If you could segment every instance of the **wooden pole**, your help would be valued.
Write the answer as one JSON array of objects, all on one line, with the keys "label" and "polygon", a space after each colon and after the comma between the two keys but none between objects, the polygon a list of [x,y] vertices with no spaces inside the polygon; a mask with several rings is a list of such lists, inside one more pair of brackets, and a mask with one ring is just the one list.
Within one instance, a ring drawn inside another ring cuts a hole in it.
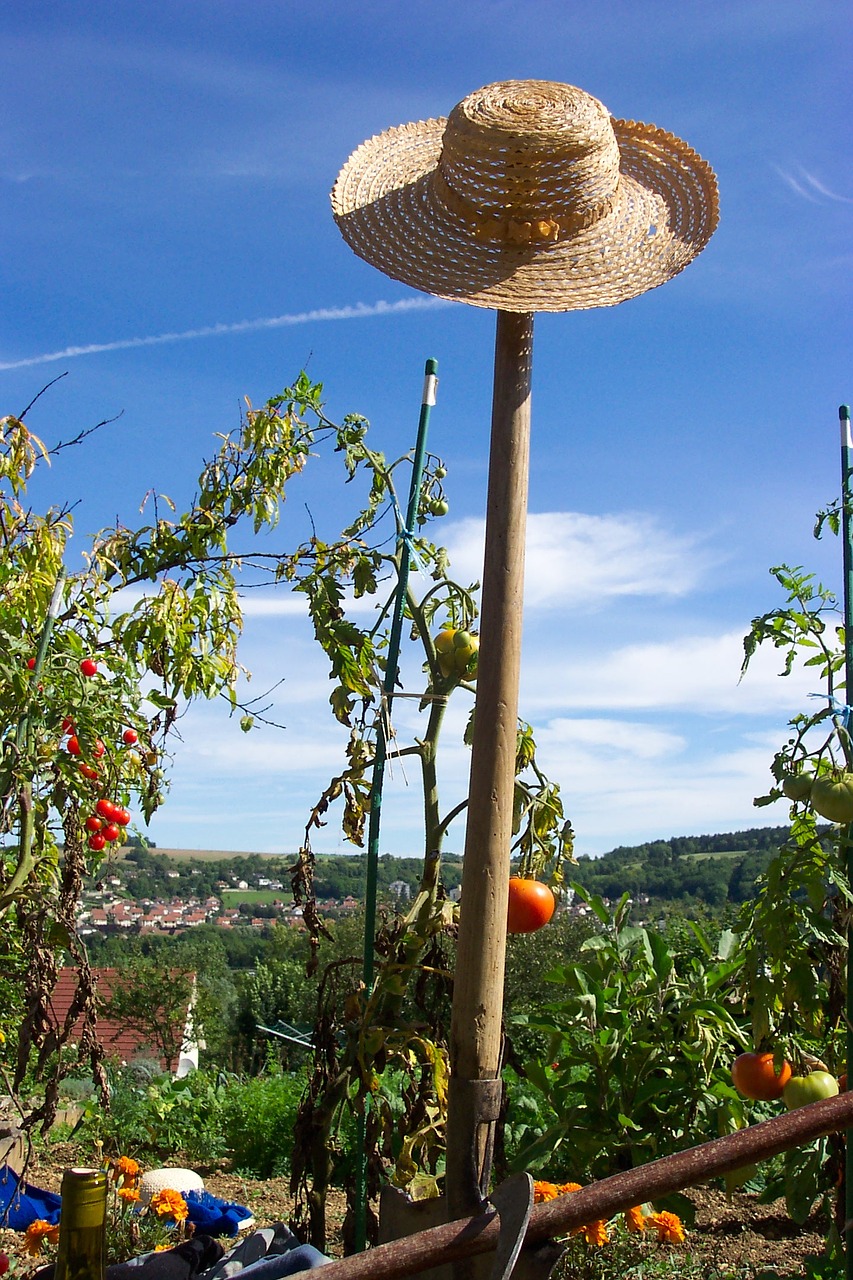
[{"label": "wooden pole", "polygon": [[[450,1042],[446,1182],[449,1217],[459,1218],[476,1212],[488,1187],[493,1129],[499,1103],[502,1011],[522,626],[522,606],[529,455],[533,314],[498,312],[476,706]],[[463,1274],[471,1280],[470,1261]]]}]

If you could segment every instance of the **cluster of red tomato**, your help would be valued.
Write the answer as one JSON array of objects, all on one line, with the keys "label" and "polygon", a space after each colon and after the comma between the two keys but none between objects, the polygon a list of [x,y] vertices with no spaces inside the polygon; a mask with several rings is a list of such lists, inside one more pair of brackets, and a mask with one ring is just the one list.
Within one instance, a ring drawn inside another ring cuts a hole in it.
[{"label": "cluster of red tomato", "polygon": [[747,1052],[738,1056],[732,1065],[731,1073],[734,1086],[742,1096],[751,1100],[766,1101],[783,1100],[789,1111],[816,1101],[835,1096],[846,1087],[846,1076],[840,1082],[828,1070],[816,1069],[802,1075],[794,1075],[790,1064],[784,1060],[776,1064],[773,1052]]},{"label": "cluster of red tomato", "polygon": [[[131,820],[130,812],[123,806],[116,804],[107,797],[100,797],[95,804],[95,812],[86,817],[83,825],[88,833],[88,847],[95,852],[101,852],[108,844],[118,842]],[[72,756],[79,757],[82,749],[72,717],[66,716],[62,723],[62,733],[67,736],[65,744],[66,751]],[[77,767],[82,776],[91,781],[97,781],[100,777],[99,769],[85,761],[79,761]],[[98,668],[94,660],[87,658],[80,662],[79,667],[83,677],[90,678],[96,675]],[[138,742],[138,734],[131,727],[122,733],[122,741],[125,746],[132,747]],[[91,752],[96,759],[101,759],[107,750],[101,739],[96,739]]]},{"label": "cluster of red tomato", "polygon": [[85,819],[84,826],[89,833],[88,842],[89,848],[96,852],[103,850],[107,843],[114,843],[120,839],[124,828],[130,823],[131,815],[127,809],[114,803],[105,797],[100,797],[95,806],[95,813]]}]

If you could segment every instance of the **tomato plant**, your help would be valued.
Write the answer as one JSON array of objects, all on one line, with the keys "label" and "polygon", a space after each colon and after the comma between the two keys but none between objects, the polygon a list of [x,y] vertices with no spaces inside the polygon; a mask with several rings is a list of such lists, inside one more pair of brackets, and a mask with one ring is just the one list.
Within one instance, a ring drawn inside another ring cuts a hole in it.
[{"label": "tomato plant", "polygon": [[552,890],[545,884],[535,880],[518,877],[511,877],[509,883],[507,931],[512,934],[518,934],[535,932],[551,920],[555,907],[555,899]]},{"label": "tomato plant", "polygon": [[731,1072],[732,1080],[737,1090],[743,1097],[753,1100],[769,1101],[781,1098],[785,1086],[792,1076],[792,1070],[788,1061],[782,1060],[777,1069],[774,1059],[774,1054],[770,1052],[747,1052],[738,1056],[732,1064]]},{"label": "tomato plant", "polygon": [[582,943],[577,958],[552,967],[547,976],[554,995],[538,1001],[538,1008],[513,1020],[515,1024],[546,1038],[543,1048],[524,1063],[527,1080],[542,1098],[547,1119],[513,1156],[513,1169],[581,1171],[600,1177],[690,1146],[698,1134],[723,1132],[745,1124],[746,1110],[729,1081],[730,1046],[744,1037],[733,1014],[731,995],[741,960],[734,935],[724,932],[715,949],[697,926],[695,938],[699,945],[689,950],[653,929],[630,924],[630,897],[626,893],[614,909],[575,883],[575,894],[588,905],[597,930]]}]

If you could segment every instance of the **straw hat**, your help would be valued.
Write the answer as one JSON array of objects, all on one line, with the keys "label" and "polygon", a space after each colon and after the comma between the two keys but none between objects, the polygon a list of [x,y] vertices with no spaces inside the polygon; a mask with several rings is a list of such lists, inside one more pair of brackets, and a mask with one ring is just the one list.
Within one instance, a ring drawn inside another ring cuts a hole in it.
[{"label": "straw hat", "polygon": [[713,171],[685,142],[653,125],[614,119],[599,101],[571,85],[533,80],[495,83],[470,94],[447,117],[400,125],[366,141],[351,155],[338,176],[331,198],[336,222],[353,251],[388,275],[431,294],[484,307],[520,312],[572,310],[617,304],[666,282],[685,267],[706,245],[718,222],[717,184]]}]

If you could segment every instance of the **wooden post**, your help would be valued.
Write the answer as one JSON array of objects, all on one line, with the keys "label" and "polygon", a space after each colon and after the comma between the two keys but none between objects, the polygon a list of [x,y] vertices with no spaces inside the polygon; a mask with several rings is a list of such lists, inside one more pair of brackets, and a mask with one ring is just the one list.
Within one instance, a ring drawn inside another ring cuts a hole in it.
[{"label": "wooden post", "polygon": [[[522,606],[529,455],[533,314],[498,312],[477,690],[450,1044],[446,1182],[449,1219],[476,1213],[489,1181],[493,1126],[499,1102],[502,1010],[522,626]],[[466,1278],[473,1274],[470,1260],[463,1268]]]}]

